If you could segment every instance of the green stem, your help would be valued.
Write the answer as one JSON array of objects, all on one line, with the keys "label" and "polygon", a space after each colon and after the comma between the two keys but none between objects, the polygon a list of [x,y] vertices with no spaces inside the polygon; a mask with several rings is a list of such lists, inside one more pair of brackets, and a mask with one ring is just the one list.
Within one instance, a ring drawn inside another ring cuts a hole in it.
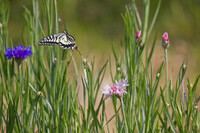
[{"label": "green stem", "polygon": [[128,130],[126,118],[124,108],[123,99],[121,97],[120,100],[122,108],[122,112],[125,124],[125,133],[128,133]]},{"label": "green stem", "polygon": [[165,48],[164,51],[165,58],[166,72],[165,77],[166,75],[165,84],[165,88],[166,94],[165,92],[166,96],[167,99],[168,95],[168,61],[167,52],[167,48]]},{"label": "green stem", "polygon": [[120,106],[115,114],[104,124],[103,128],[115,117],[118,113],[121,107],[122,106]]},{"label": "green stem", "polygon": [[[165,79],[166,77],[165,82],[165,91],[166,103],[168,100],[168,63],[167,52],[167,48],[164,48],[165,64],[166,66],[165,70],[166,68],[166,73],[165,76],[166,76]],[[165,123],[167,123],[167,117],[166,114],[164,115]],[[165,125],[165,129],[167,129],[167,124]]]},{"label": "green stem", "polygon": [[143,1],[144,7],[144,17],[142,27],[143,27],[142,30],[142,38],[145,44],[146,42],[146,37],[147,33],[148,21],[149,16],[150,4],[150,0],[145,0]]}]

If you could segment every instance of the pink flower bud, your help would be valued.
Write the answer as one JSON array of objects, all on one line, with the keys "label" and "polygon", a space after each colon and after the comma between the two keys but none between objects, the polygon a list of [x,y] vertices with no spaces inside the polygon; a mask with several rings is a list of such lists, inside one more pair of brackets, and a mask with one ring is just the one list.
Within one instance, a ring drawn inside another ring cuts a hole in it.
[{"label": "pink flower bud", "polygon": [[162,44],[163,48],[168,48],[170,44],[169,41],[168,37],[168,33],[166,32],[164,32],[162,40]]},{"label": "pink flower bud", "polygon": [[137,46],[143,47],[144,44],[142,40],[142,36],[140,35],[142,35],[140,30],[137,30],[136,36],[135,39],[135,43],[139,45]]},{"label": "pink flower bud", "polygon": [[137,30],[136,39],[141,39],[141,31],[139,30]]},{"label": "pink flower bud", "polygon": [[163,35],[163,40],[164,42],[168,41],[168,33],[166,31]]}]

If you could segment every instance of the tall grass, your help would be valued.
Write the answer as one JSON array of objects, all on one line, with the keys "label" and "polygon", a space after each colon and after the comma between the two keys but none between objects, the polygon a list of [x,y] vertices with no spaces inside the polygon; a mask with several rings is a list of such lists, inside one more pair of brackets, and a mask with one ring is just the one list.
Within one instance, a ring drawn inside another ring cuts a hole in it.
[{"label": "tall grass", "polygon": [[[155,36],[150,50],[148,38],[149,38],[159,12],[161,0],[159,0],[158,5],[151,22],[149,18],[150,10],[150,0],[143,0],[143,15],[141,16],[134,0],[130,5],[126,6],[126,11],[122,16],[124,22],[125,36],[124,43],[121,48],[121,54],[117,53],[113,46],[113,53],[115,62],[114,67],[111,58],[94,72],[95,60],[90,61],[82,56],[82,70],[78,69],[72,52],[56,47],[44,47],[38,46],[38,41],[45,36],[59,32],[57,5],[57,0],[42,0],[44,1],[33,0],[33,6],[32,11],[24,6],[24,14],[25,28],[23,31],[22,41],[24,45],[31,45],[34,54],[23,61],[21,65],[17,64],[13,59],[8,61],[4,54],[6,47],[13,47],[12,40],[8,33],[9,3],[0,0],[0,21],[2,24],[0,40],[0,61],[0,92],[0,115],[1,113],[0,127],[2,132],[109,132],[113,130],[116,132],[199,132],[199,114],[197,105],[200,98],[195,98],[199,75],[196,79],[195,83],[191,85],[189,79],[187,80],[188,86],[186,87],[184,83],[186,70],[186,64],[181,65],[176,81],[173,78],[166,80],[166,87],[160,84],[164,69],[168,73],[165,60],[161,63],[155,77],[153,77],[153,67],[151,59],[156,46],[157,34]],[[106,71],[110,71],[110,77],[112,81],[127,78],[129,85],[127,89],[127,94],[119,99],[114,96],[110,99],[115,112],[113,116],[106,116],[106,108],[107,100],[99,93],[105,78]],[[137,29],[142,30],[142,43],[136,42],[135,39]],[[68,72],[70,63],[74,63],[75,75],[69,78]],[[109,122],[114,119],[115,121],[115,129],[109,129]],[[82,99],[78,96],[80,88],[83,90]],[[111,70],[107,69],[110,65]],[[111,71],[116,68],[115,72]],[[120,108],[117,104],[121,104]]]}]

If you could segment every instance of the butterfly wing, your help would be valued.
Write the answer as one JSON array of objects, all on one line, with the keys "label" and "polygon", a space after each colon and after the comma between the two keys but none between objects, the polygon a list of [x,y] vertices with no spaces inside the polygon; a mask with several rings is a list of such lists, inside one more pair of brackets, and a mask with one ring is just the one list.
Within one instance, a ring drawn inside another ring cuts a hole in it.
[{"label": "butterfly wing", "polygon": [[59,33],[57,34],[51,35],[44,38],[39,41],[39,45],[58,45],[60,42],[60,38],[64,37],[66,35],[63,33]]},{"label": "butterfly wing", "polygon": [[69,34],[68,32],[64,31],[64,32],[48,36],[44,38],[39,41],[39,45],[56,45],[60,44],[60,47],[64,49],[73,49],[73,48],[75,45],[75,41],[74,37]]},{"label": "butterfly wing", "polygon": [[74,48],[75,42],[75,38],[74,40],[73,36],[69,35],[66,31],[62,32],[66,35],[65,36],[61,36],[60,38],[60,42],[58,43],[60,43],[60,47],[66,49],[72,49],[73,46]]}]

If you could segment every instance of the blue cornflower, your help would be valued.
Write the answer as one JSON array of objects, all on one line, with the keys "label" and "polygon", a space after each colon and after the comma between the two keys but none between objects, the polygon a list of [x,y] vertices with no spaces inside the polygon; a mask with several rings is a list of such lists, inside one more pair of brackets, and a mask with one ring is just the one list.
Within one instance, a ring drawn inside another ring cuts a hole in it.
[{"label": "blue cornflower", "polygon": [[31,55],[32,54],[33,54],[31,50],[31,48],[29,45],[27,49],[26,46],[23,50],[23,45],[19,45],[21,46],[15,46],[13,50],[12,49],[13,53],[13,57],[18,58],[26,59],[26,57]]},{"label": "blue cornflower", "polygon": [[7,46],[7,50],[6,50],[4,55],[8,57],[8,60],[12,58],[13,57],[17,60],[21,60],[26,59],[26,57],[31,55],[34,53],[31,51],[31,47],[29,45],[27,49],[26,47],[24,48],[23,49],[23,45],[19,45],[21,46],[15,46],[12,50],[8,47]]},{"label": "blue cornflower", "polygon": [[13,57],[13,51],[8,47],[7,46],[7,50],[6,50],[4,55],[8,57],[8,61],[9,60]]}]

